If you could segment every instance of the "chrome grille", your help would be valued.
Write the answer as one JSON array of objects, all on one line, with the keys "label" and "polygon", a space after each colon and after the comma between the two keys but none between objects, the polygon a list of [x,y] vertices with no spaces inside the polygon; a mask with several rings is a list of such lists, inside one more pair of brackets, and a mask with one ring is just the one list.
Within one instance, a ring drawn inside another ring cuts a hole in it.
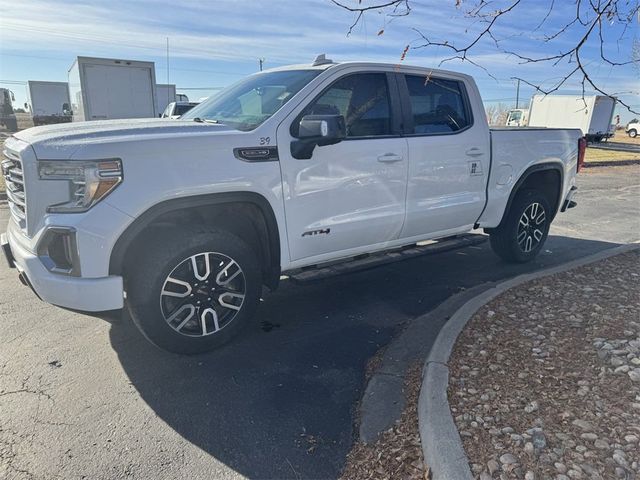
[{"label": "chrome grille", "polygon": [[22,229],[26,228],[26,201],[24,183],[24,175],[20,158],[18,155],[5,149],[3,153],[4,157],[2,163],[2,173],[6,187],[7,198],[10,211],[12,216]]}]

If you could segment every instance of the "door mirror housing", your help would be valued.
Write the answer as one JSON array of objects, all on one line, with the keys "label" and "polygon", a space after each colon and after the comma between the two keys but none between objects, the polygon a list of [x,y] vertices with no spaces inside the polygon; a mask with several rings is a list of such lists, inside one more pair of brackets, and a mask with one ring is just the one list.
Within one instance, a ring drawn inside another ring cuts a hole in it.
[{"label": "door mirror housing", "polygon": [[346,129],[344,117],[341,115],[305,115],[300,121],[297,138],[291,144],[291,153],[294,158],[299,159],[310,159],[316,146],[322,146],[336,144],[346,138]]}]

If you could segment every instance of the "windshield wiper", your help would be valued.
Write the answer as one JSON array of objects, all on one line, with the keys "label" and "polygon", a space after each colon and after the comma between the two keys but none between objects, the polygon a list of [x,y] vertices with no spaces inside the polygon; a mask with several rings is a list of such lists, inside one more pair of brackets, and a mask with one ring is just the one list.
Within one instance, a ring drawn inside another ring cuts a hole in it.
[{"label": "windshield wiper", "polygon": [[193,122],[204,123],[220,124],[222,123],[217,120],[213,119],[202,118],[200,117],[197,117],[193,118]]}]

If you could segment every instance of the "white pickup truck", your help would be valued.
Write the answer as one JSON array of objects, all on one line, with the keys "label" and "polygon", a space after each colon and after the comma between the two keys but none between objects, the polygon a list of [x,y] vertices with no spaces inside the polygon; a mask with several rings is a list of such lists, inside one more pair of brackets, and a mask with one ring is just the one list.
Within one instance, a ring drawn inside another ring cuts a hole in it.
[{"label": "white pickup truck", "polygon": [[127,308],[137,326],[154,344],[173,352],[192,353],[214,349],[238,333],[252,318],[265,285],[274,290],[283,274],[298,269],[481,229],[490,235],[492,249],[507,262],[528,262],[540,252],[555,214],[575,205],[576,176],[583,159],[585,143],[579,130],[555,129],[489,129],[478,89],[469,75],[416,67],[369,63],[335,63],[320,56],[311,64],[290,66],[252,74],[172,122],[157,119],[98,121],[38,127],[22,131],[6,140],[2,165],[11,216],[1,244],[10,265],[16,267],[22,280],[44,301],[69,309],[92,312]]}]

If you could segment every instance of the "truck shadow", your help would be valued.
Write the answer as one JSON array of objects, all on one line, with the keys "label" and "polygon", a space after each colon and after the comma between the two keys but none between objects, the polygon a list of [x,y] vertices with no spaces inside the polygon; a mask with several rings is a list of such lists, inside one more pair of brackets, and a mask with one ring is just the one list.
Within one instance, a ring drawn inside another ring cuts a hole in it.
[{"label": "truck shadow", "polygon": [[507,265],[492,254],[487,244],[387,265],[366,271],[323,280],[314,284],[299,286],[285,282],[277,292],[267,294],[258,311],[255,324],[240,338],[216,352],[192,357],[176,356],[156,349],[143,338],[128,319],[112,324],[110,339],[126,373],[142,398],[160,418],[184,438],[236,471],[250,478],[334,478],[338,476],[353,441],[357,412],[356,407],[364,388],[367,361],[380,348],[386,345],[407,322],[427,312],[453,294],[483,283],[496,281],[561,263],[611,247],[617,244],[562,237],[550,237],[545,250],[535,262],[525,265]]}]

